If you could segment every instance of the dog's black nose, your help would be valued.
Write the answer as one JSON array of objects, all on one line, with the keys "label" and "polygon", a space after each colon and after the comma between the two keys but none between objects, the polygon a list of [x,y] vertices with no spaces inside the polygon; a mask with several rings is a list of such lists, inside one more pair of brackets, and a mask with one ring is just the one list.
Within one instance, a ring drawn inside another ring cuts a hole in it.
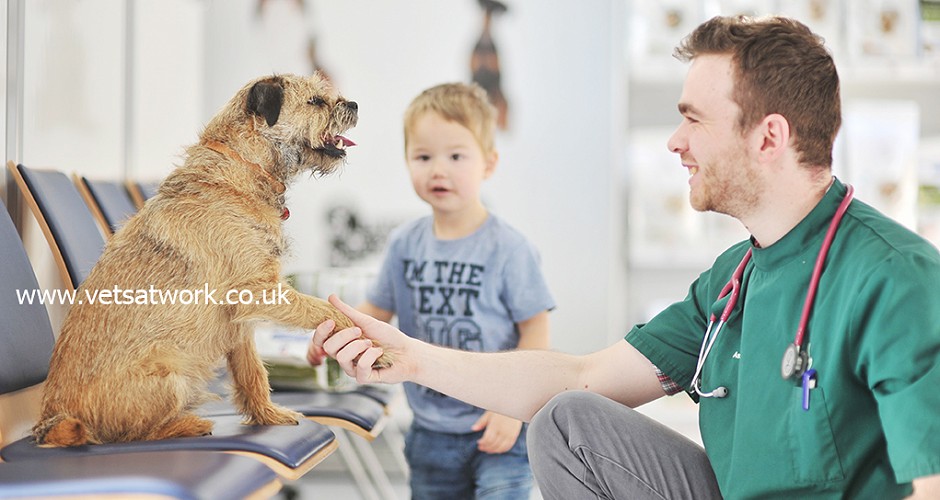
[{"label": "dog's black nose", "polygon": [[358,111],[358,104],[354,101],[347,101],[345,104],[349,109],[354,111]]}]

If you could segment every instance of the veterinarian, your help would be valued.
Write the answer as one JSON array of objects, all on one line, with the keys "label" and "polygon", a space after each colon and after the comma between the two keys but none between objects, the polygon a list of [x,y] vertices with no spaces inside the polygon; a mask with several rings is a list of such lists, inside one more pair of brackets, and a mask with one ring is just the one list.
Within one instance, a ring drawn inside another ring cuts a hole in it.
[{"label": "veterinarian", "polygon": [[[501,351],[513,349],[547,349],[549,345],[549,312],[555,305],[540,268],[537,249],[519,232],[486,210],[480,198],[481,183],[492,175],[499,159],[493,143],[497,112],[480,86],[455,83],[435,86],[417,96],[405,112],[404,127],[406,162],[415,193],[430,206],[432,214],[401,226],[391,235],[382,268],[359,310],[387,322],[397,315],[400,328],[416,339],[451,348],[470,351]],[[404,450],[409,466],[412,499],[527,499],[531,496],[532,474],[527,455],[525,426],[522,421],[485,410],[444,395],[425,384],[405,383],[405,392],[414,417]],[[308,357],[313,365],[321,361],[322,352],[312,346]]]},{"label": "veterinarian", "polygon": [[[678,105],[682,120],[667,144],[689,171],[690,201],[694,209],[732,215],[749,229],[752,237],[727,249],[691,284],[687,297],[627,334],[624,341],[583,357],[544,351],[480,354],[442,349],[415,340],[333,299],[358,327],[336,333],[324,343],[332,323],[321,325],[313,339],[361,382],[413,381],[475,405],[531,422],[528,439],[533,470],[543,496],[549,499],[596,498],[940,498],[940,256],[933,246],[859,200],[852,200],[852,190],[831,173],[831,149],[841,121],[839,86],[835,64],[821,40],[800,23],[783,18],[715,18],[698,27],[676,50],[677,58],[691,62]],[[630,408],[682,390],[699,403],[703,448]],[[385,349],[397,360],[391,368],[373,371],[370,364]],[[384,349],[357,338],[360,329]]]}]

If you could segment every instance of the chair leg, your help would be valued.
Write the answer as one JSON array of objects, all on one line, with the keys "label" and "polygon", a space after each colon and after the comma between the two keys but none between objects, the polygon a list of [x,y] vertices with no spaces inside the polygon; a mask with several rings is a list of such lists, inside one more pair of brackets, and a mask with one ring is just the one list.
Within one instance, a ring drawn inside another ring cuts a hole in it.
[{"label": "chair leg", "polygon": [[404,435],[398,426],[393,423],[386,426],[380,436],[384,440],[401,472],[406,479],[410,476],[410,470],[404,452],[405,442]]},{"label": "chair leg", "polygon": [[371,476],[375,485],[381,493],[384,499],[395,500],[397,496],[386,473],[370,443],[362,439],[354,439],[353,443],[366,468]]},{"label": "chair leg", "polygon": [[355,481],[360,492],[364,500],[382,500],[371,481],[355,451],[352,446],[350,438],[345,430],[337,427],[331,427],[339,444],[338,450]]}]

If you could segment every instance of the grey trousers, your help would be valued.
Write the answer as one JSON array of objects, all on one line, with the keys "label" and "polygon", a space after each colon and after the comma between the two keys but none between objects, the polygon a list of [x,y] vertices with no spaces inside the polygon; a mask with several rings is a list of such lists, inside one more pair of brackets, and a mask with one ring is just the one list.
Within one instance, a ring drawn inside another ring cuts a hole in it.
[{"label": "grey trousers", "polygon": [[532,470],[542,495],[547,500],[602,499],[720,499],[721,495],[712,468],[703,448],[680,434],[624,405],[595,394],[576,391],[567,391],[552,399],[535,415],[529,427],[527,442]]}]

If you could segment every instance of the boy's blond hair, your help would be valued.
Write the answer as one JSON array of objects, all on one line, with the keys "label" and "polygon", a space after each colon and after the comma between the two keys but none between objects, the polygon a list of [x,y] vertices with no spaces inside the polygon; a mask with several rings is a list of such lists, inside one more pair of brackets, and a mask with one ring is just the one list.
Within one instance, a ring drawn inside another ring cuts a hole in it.
[{"label": "boy's blond hair", "polygon": [[407,149],[409,135],[413,129],[418,118],[427,112],[433,111],[446,120],[456,122],[472,132],[483,152],[488,154],[494,151],[494,136],[496,124],[497,111],[489,101],[485,90],[477,84],[447,83],[432,87],[424,91],[413,100],[405,112],[404,121],[404,130],[405,148]]}]

